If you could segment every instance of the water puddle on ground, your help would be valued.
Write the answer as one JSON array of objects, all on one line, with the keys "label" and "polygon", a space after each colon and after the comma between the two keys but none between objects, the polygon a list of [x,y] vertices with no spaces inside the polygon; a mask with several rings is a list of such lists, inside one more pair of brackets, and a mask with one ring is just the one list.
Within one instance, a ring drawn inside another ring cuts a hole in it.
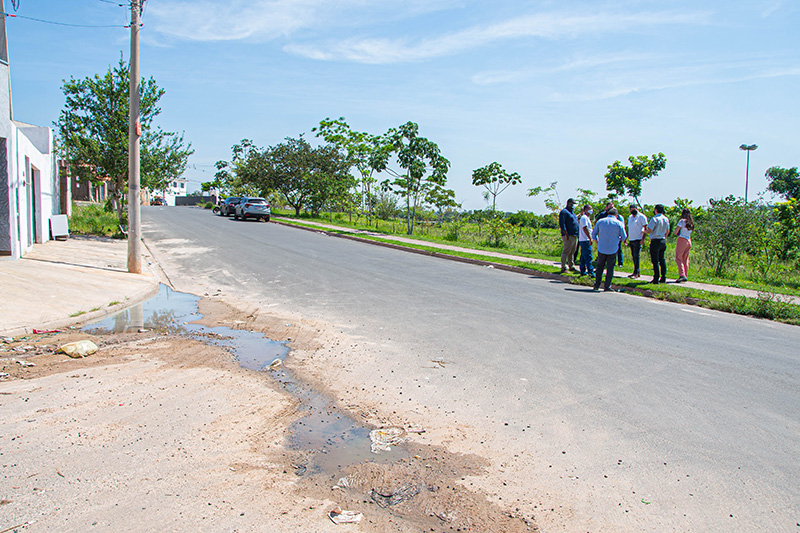
[{"label": "water puddle on ground", "polygon": [[229,349],[241,366],[253,370],[267,372],[291,394],[300,400],[300,409],[305,415],[291,426],[291,448],[309,453],[308,462],[297,466],[297,475],[321,473],[336,475],[343,467],[365,461],[391,463],[407,456],[402,447],[393,446],[391,450],[375,454],[371,451],[370,430],[343,412],[335,409],[329,400],[295,377],[291,371],[281,365],[272,369],[270,365],[277,359],[283,361],[290,351],[286,344],[269,339],[260,333],[221,326],[209,327],[193,323],[203,318],[198,309],[199,296],[177,292],[162,284],[156,297],[84,327],[85,332],[98,335],[114,333],[135,332],[142,330],[184,335]]}]

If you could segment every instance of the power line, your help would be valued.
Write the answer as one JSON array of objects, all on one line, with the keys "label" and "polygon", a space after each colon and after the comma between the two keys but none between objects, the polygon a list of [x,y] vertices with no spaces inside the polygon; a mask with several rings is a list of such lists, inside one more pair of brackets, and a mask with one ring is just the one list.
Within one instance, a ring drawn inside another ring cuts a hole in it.
[{"label": "power line", "polygon": [[72,27],[91,28],[112,28],[127,27],[122,25],[94,25],[76,24],[45,20],[26,16],[7,13],[5,13],[6,18],[7,17],[19,18],[48,24]]}]

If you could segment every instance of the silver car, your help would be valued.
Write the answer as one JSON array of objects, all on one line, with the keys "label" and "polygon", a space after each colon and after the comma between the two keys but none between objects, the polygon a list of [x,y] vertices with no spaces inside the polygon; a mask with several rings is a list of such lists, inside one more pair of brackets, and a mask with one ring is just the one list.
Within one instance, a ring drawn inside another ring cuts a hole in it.
[{"label": "silver car", "polygon": [[249,217],[264,221],[269,223],[271,212],[270,204],[263,198],[257,197],[244,197],[234,208],[234,219],[240,219],[245,220]]}]

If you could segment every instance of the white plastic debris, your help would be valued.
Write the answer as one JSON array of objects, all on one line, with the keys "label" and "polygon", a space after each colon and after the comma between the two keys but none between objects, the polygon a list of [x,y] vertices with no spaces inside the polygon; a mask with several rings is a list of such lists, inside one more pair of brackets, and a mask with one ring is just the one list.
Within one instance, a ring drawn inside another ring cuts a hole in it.
[{"label": "white plastic debris", "polygon": [[32,367],[36,366],[35,363],[29,361],[21,360],[17,360],[17,363],[24,367]]},{"label": "white plastic debris", "polygon": [[359,523],[363,518],[363,514],[359,512],[355,511],[342,510],[337,506],[327,514],[334,524],[351,523]]},{"label": "white plastic debris", "polygon": [[82,340],[62,345],[59,349],[59,352],[63,353],[73,358],[82,358],[97,352],[98,348],[94,343],[89,340]]},{"label": "white plastic debris", "polygon": [[378,429],[370,431],[371,448],[371,452],[377,454],[383,451],[391,451],[391,446],[401,444],[406,441],[405,432],[402,428],[391,427],[389,428]]},{"label": "white plastic debris", "polygon": [[282,366],[282,361],[278,358],[276,358],[271,364],[270,362],[269,368],[272,370],[274,370]]}]

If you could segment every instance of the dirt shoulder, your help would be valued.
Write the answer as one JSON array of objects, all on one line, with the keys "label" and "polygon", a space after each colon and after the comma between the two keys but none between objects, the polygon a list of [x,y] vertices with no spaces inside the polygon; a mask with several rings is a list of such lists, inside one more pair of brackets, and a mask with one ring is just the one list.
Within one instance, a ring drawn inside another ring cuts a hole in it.
[{"label": "dirt shoulder", "polygon": [[[38,346],[39,356],[3,357],[1,365],[9,375],[0,385],[0,414],[4,421],[2,431],[1,529],[27,524],[26,531],[103,531],[208,530],[259,531],[334,531],[324,512],[333,502],[303,496],[291,468],[291,454],[284,448],[286,427],[296,416],[294,399],[272,387],[266,375],[242,370],[224,350],[179,337],[148,336],[143,334],[95,338],[100,352],[84,359],[70,359],[44,349],[85,335],[70,333],[47,337],[27,345]],[[35,367],[21,367],[17,359],[35,363]]]},{"label": "dirt shoulder", "polygon": [[[533,521],[490,500],[467,480],[486,475],[488,462],[477,455],[453,454],[424,435],[408,433],[418,441],[408,444],[408,457],[394,464],[361,463],[343,466],[338,472],[305,472],[297,468],[313,451],[291,449],[288,438],[291,425],[300,416],[297,400],[279,388],[268,373],[243,370],[226,350],[180,336],[144,333],[91,336],[72,330],[0,345],[0,372],[7,374],[0,382],[0,414],[5,422],[0,436],[2,529],[34,531],[142,530],[337,531],[346,526],[361,531],[533,531]],[[292,361],[304,367],[318,354],[342,350],[342,339],[327,326],[265,313],[243,302],[236,309],[216,298],[205,298],[200,305],[204,323],[259,331],[292,345]],[[356,416],[379,427],[408,427],[407,419],[381,416],[376,408],[334,402],[344,408],[354,408]],[[82,359],[71,359],[54,351],[60,344],[88,337],[100,347],[98,353]],[[363,512],[364,517],[359,525],[334,525],[327,513],[336,508]]]}]

